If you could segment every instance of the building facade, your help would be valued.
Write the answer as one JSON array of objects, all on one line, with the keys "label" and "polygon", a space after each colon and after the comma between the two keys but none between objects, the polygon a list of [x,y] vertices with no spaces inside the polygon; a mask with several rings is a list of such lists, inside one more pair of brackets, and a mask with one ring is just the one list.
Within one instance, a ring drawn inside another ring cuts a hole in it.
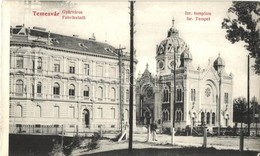
[{"label": "building facade", "polygon": [[195,127],[205,125],[211,129],[215,127],[225,127],[233,125],[232,82],[232,74],[227,74],[225,70],[225,62],[219,55],[214,62],[209,62],[208,66],[203,69],[199,67],[197,69],[192,66],[192,55],[188,46],[183,39],[179,37],[178,30],[174,28],[174,19],[173,24],[169,30],[166,38],[157,46],[156,53],[157,71],[156,75],[151,74],[147,64],[147,66],[143,74],[139,74],[136,87],[137,119],[138,124],[149,124],[154,119],[162,127],[171,127],[171,110],[170,106],[173,105],[174,89],[174,80],[173,75],[174,71],[174,56],[176,61],[176,84],[174,112],[174,117],[175,128],[182,129],[187,126]]},{"label": "building facade", "polygon": [[65,125],[66,128],[74,129],[77,127],[77,131],[95,131],[101,127],[106,130],[120,130],[122,124],[128,121],[129,93],[129,73],[130,57],[126,55],[121,55],[122,53],[107,43],[103,43],[96,41],[95,36],[89,39],[80,39],[77,35],[69,36],[52,33],[43,28],[35,27],[31,29],[21,25],[10,29],[10,126],[16,127],[31,126],[39,127],[43,125],[48,126],[54,126]]}]

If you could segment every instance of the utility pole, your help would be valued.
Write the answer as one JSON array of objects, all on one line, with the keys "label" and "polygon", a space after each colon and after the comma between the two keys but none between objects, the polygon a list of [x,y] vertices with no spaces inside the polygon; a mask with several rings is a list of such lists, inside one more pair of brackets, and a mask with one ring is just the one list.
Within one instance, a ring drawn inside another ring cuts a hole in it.
[{"label": "utility pole", "polygon": [[[171,119],[172,131],[171,142],[172,146],[174,144],[175,128],[175,113],[174,109],[176,101],[175,98],[176,100],[176,55],[177,51],[174,51],[174,63],[173,78],[173,83],[174,87],[173,92],[173,102],[171,106]],[[176,50],[179,50],[179,46],[178,49]],[[173,21],[174,23],[174,20]]]},{"label": "utility pole", "polygon": [[121,135],[123,132],[123,116],[124,118],[123,113],[123,102],[124,104],[123,96],[124,92],[123,91],[122,84],[123,86],[122,81],[122,60],[123,54],[122,50],[126,49],[125,48],[121,48],[120,45],[118,49],[116,49],[117,55],[118,53],[119,65],[119,99],[120,115],[120,125]]},{"label": "utility pole", "polygon": [[[178,44],[177,48],[172,48],[174,56],[173,61],[174,61],[173,72],[171,69],[171,71],[173,74],[173,97],[171,98],[170,105],[170,113],[171,129],[171,142],[172,146],[174,143],[174,139],[175,133],[174,135],[175,129],[175,113],[174,108],[176,104],[176,53],[180,53],[179,52],[180,45],[178,41],[177,42]],[[172,22],[172,27],[174,27],[174,21],[175,21],[173,17]],[[172,84],[171,87],[172,89]]]},{"label": "utility pole", "polygon": [[133,79],[133,73],[134,67],[133,69],[134,57],[133,59],[134,55],[134,3],[136,2],[131,0],[130,3],[130,93],[129,110],[129,142],[128,153],[131,154],[133,153],[132,149],[133,133],[133,95],[133,84],[134,86]]},{"label": "utility pole", "polygon": [[250,137],[250,111],[249,113],[250,109],[250,57],[248,54],[248,68],[247,83],[247,95],[248,107],[248,111],[247,109],[248,113],[247,111],[248,126],[248,134]]},{"label": "utility pole", "polygon": [[222,71],[220,71],[219,76],[220,77],[219,84],[219,95],[218,99],[219,101],[218,116],[218,136],[220,136],[221,128],[221,94],[222,96],[221,90],[222,76]]}]

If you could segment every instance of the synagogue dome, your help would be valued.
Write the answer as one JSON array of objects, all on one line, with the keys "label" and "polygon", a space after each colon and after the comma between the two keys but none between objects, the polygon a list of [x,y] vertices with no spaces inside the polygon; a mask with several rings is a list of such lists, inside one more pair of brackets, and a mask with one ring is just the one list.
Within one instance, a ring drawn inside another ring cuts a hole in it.
[{"label": "synagogue dome", "polygon": [[168,31],[167,38],[162,41],[161,42],[157,48],[157,56],[163,55],[172,54],[175,52],[179,53],[179,54],[187,49],[187,45],[183,39],[179,37],[179,33],[177,29],[174,26],[174,18],[172,21],[172,26]]}]

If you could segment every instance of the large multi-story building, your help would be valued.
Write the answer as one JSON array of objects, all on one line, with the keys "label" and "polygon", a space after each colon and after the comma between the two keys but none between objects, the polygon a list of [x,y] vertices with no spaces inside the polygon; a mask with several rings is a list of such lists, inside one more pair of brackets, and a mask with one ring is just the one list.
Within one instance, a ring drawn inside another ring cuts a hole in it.
[{"label": "large multi-story building", "polygon": [[69,36],[53,33],[46,31],[46,29],[37,27],[27,28],[23,25],[19,25],[10,29],[10,123],[11,133],[17,131],[17,127],[21,131],[29,131],[32,129],[26,127],[38,128],[43,126],[56,127],[60,125],[64,125],[68,128],[75,129],[77,126],[79,131],[94,131],[99,129],[101,125],[103,129],[110,130],[119,130],[122,123],[128,121],[129,79],[129,71],[130,57],[126,55],[122,55],[122,51],[116,49],[109,44],[96,41],[95,36],[89,39],[80,39],[77,35]]},{"label": "large multi-story building", "polygon": [[201,125],[205,125],[210,128],[232,126],[233,122],[232,85],[232,74],[227,74],[225,70],[225,62],[219,55],[214,62],[209,62],[208,66],[203,69],[201,68],[194,68],[192,64],[192,56],[189,48],[183,39],[179,37],[178,30],[174,28],[174,20],[173,25],[168,31],[167,38],[163,40],[157,48],[156,54],[157,70],[156,75],[152,75],[148,68],[148,64],[143,74],[140,74],[137,79],[136,99],[137,107],[137,122],[140,124],[145,124],[150,123],[152,119],[156,120],[162,127],[167,127],[171,126],[170,120],[171,112],[171,103],[173,106],[174,86],[174,78],[173,74],[174,64],[174,55],[176,59],[176,84],[175,99],[176,103],[174,106],[174,121],[176,129],[184,128],[188,125],[192,127]]}]

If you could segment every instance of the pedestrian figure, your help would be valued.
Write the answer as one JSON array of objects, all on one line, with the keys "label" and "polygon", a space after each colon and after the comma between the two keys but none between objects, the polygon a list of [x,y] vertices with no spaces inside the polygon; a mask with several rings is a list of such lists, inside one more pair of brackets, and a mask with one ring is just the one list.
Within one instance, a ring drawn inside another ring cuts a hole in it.
[{"label": "pedestrian figure", "polygon": [[155,121],[153,121],[151,125],[152,141],[157,141],[156,135],[157,125]]}]

